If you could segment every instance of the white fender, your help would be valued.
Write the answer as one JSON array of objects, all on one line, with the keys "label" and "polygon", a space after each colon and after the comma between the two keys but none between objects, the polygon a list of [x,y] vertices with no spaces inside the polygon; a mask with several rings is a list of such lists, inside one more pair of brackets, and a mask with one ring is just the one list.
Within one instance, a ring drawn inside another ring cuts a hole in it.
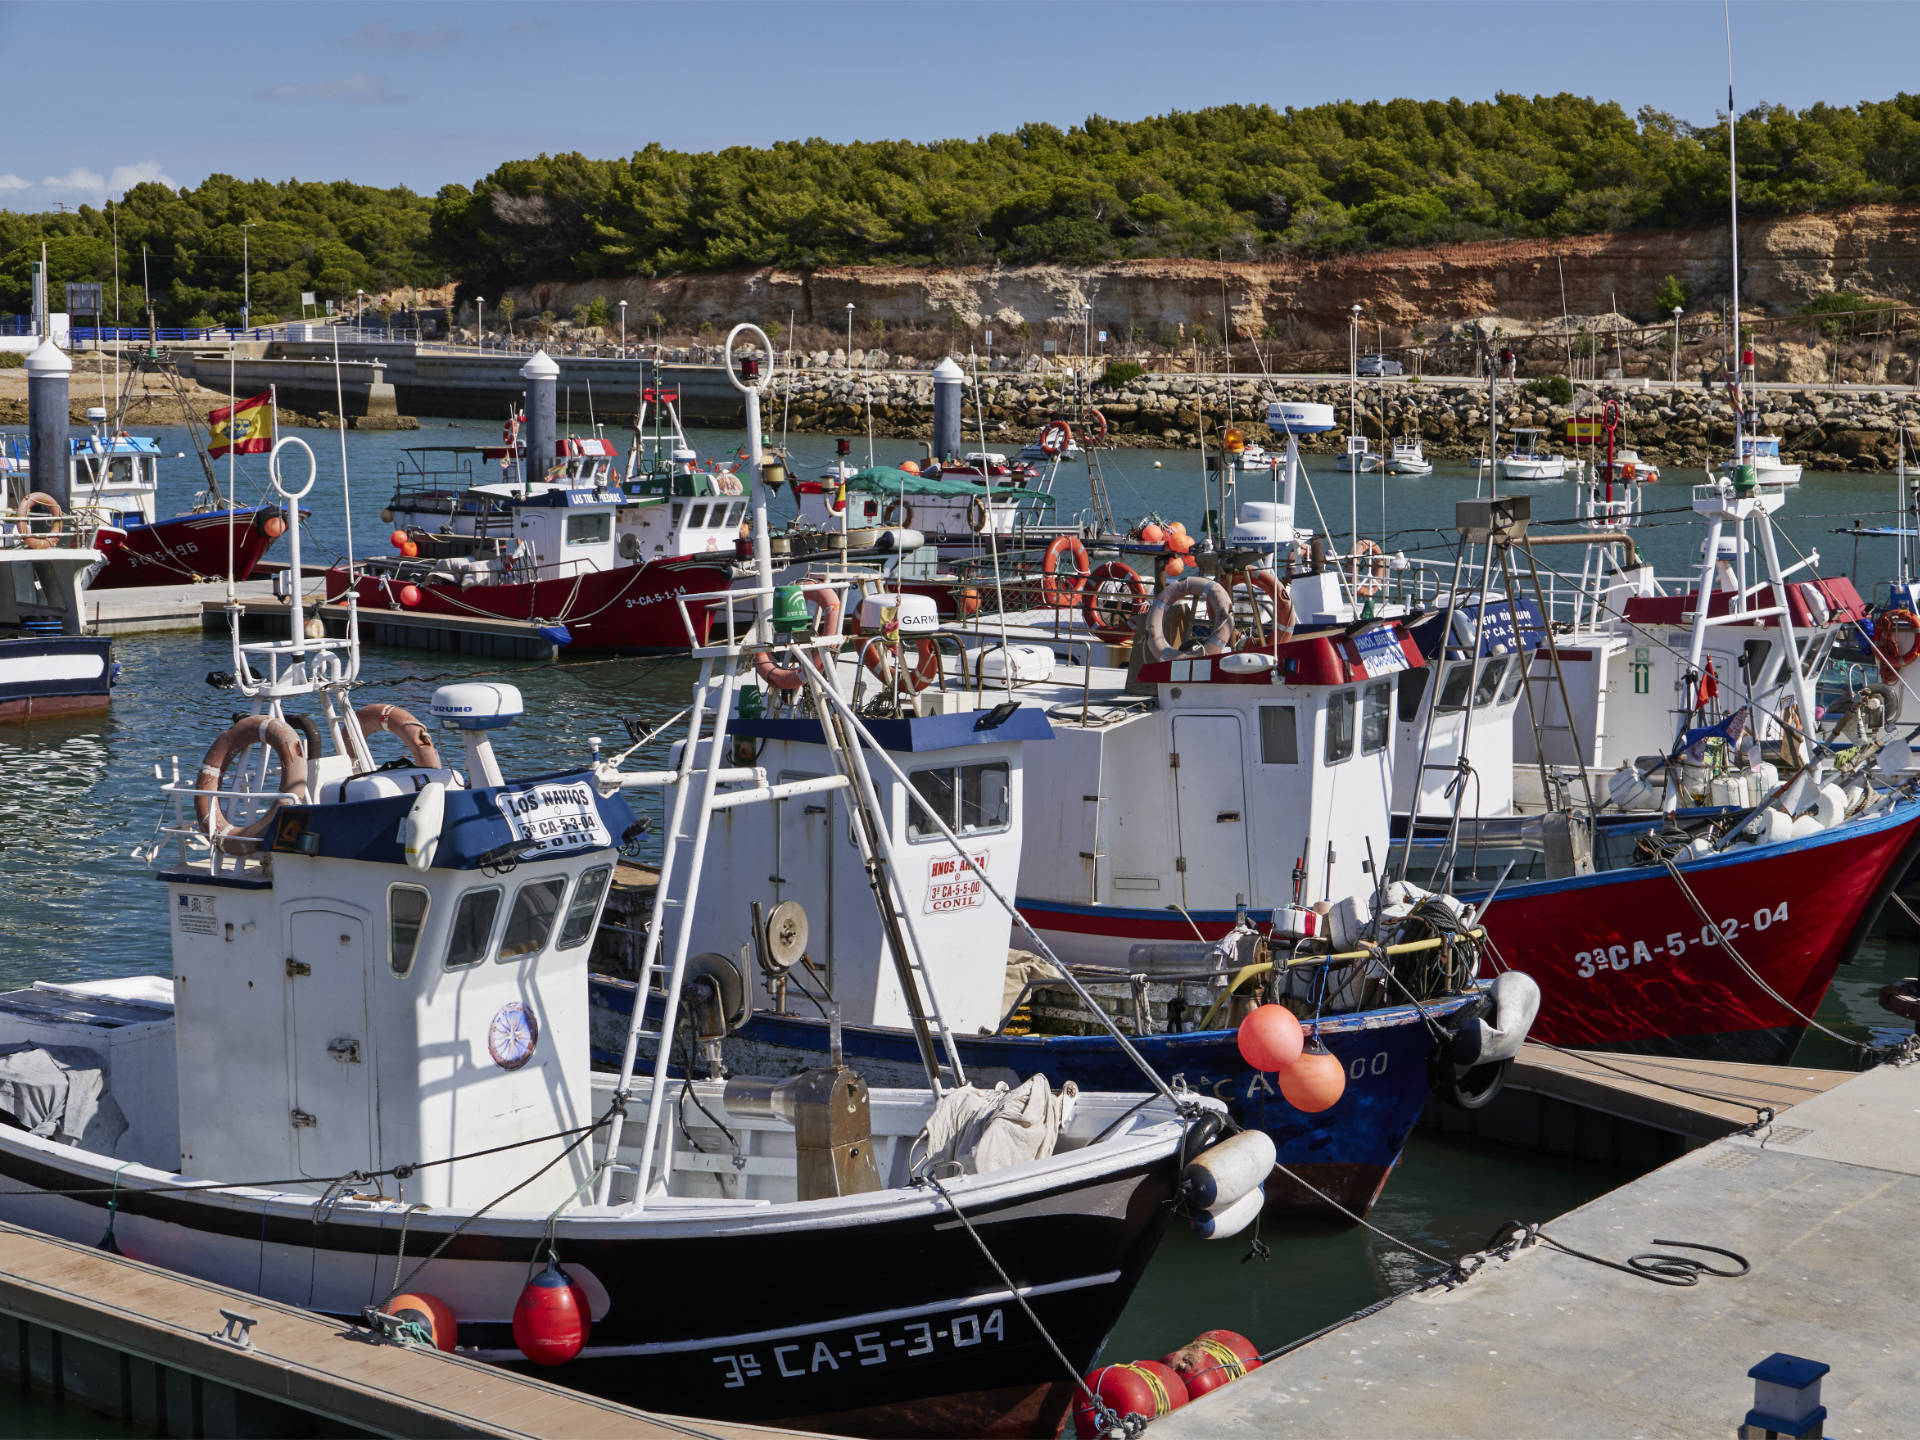
[{"label": "white fender", "polygon": [[1257,1186],[1230,1203],[1213,1207],[1194,1216],[1191,1222],[1192,1230],[1203,1239],[1218,1240],[1230,1238],[1248,1227],[1259,1215],[1264,1205],[1264,1191]]},{"label": "white fender", "polygon": [[1820,788],[1814,801],[1814,817],[1822,829],[1832,828],[1845,820],[1848,809],[1848,798],[1844,789],[1837,784],[1829,783]]},{"label": "white fender", "polygon": [[1480,1020],[1481,1039],[1478,1063],[1485,1064],[1513,1059],[1519,1054],[1539,1009],[1541,994],[1536,982],[1522,972],[1504,971],[1494,979],[1491,989],[1493,1008],[1491,1015]]},{"label": "white fender", "polygon": [[1204,1151],[1187,1165],[1181,1178],[1183,1192],[1191,1205],[1199,1209],[1215,1209],[1232,1204],[1265,1183],[1275,1164],[1276,1148],[1273,1139],[1263,1131],[1249,1129],[1240,1132]]},{"label": "white fender", "polygon": [[422,872],[431,868],[443,828],[446,786],[444,782],[434,781],[422,787],[407,815],[400,822],[397,836],[404,849],[406,864]]}]

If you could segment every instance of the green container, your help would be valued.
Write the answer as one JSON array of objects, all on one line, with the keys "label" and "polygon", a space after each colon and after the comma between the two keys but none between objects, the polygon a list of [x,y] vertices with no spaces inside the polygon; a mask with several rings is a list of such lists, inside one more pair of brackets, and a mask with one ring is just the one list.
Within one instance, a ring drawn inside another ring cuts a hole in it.
[{"label": "green container", "polygon": [[1753,491],[1757,485],[1757,476],[1755,468],[1751,463],[1741,463],[1734,468],[1734,484],[1736,491],[1744,493]]},{"label": "green container", "polygon": [[755,719],[762,718],[764,714],[764,699],[762,691],[754,686],[745,686],[739,692],[738,714],[740,719]]}]

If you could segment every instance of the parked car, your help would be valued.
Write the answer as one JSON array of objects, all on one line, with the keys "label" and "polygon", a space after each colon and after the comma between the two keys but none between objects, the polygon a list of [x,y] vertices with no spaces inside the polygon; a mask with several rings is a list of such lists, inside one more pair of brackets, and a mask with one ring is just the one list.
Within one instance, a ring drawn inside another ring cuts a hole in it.
[{"label": "parked car", "polygon": [[1378,354],[1362,355],[1357,363],[1357,374],[1364,376],[1399,376],[1405,373],[1403,363]]}]

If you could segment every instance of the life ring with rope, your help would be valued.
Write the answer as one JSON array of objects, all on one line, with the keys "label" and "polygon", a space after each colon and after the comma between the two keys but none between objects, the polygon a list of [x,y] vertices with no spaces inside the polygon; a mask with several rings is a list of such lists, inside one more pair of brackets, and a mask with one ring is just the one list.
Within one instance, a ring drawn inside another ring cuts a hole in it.
[{"label": "life ring with rope", "polygon": [[897,496],[889,501],[882,514],[883,523],[888,527],[911,528],[914,516],[914,508],[911,502],[902,497]]},{"label": "life ring with rope", "polygon": [[[802,596],[819,606],[813,625],[813,636],[839,639],[843,606],[838,591],[824,583],[803,586]],[[800,665],[780,665],[775,663],[769,651],[763,650],[756,653],[753,660],[756,675],[771,688],[786,691],[798,691],[804,683],[804,675]]]},{"label": "life ring with rope", "polygon": [[[1075,535],[1059,535],[1049,546],[1042,563],[1042,603],[1056,609],[1070,609],[1075,606],[1092,568],[1085,544]],[[1060,560],[1063,555],[1072,555],[1074,562],[1074,572],[1070,581],[1058,573]]]},{"label": "life ring with rope", "polygon": [[[1148,593],[1144,580],[1131,565],[1113,560],[1097,567],[1087,576],[1082,589],[1082,614],[1087,625],[1105,640],[1112,641],[1128,638],[1133,634],[1134,623],[1147,607]],[[1102,593],[1113,584],[1124,587],[1126,595]]]},{"label": "life ring with rope", "polygon": [[1231,647],[1233,634],[1232,602],[1228,590],[1217,581],[1203,575],[1191,575],[1175,579],[1154,596],[1146,611],[1145,638],[1149,658],[1155,661],[1172,660],[1181,656],[1183,651],[1172,643],[1168,635],[1169,614],[1173,606],[1188,601],[1205,603],[1212,622],[1212,629],[1201,643],[1198,653],[1205,655],[1225,654]]},{"label": "life ring with rope", "polygon": [[383,731],[401,740],[414,764],[420,768],[441,769],[441,758],[426,726],[404,708],[393,704],[376,702],[361,706],[355,712],[355,719],[364,738]]},{"label": "life ring with rope", "polygon": [[[1285,643],[1293,637],[1297,617],[1288,586],[1270,569],[1258,568],[1231,574],[1226,582],[1229,593],[1243,586],[1252,591],[1265,594],[1271,602],[1273,617],[1273,635],[1262,637],[1261,643]],[[1256,621],[1259,615],[1257,597],[1255,603]]]},{"label": "life ring with rope", "polygon": [[1901,673],[1920,658],[1920,615],[1903,608],[1887,608],[1878,612],[1874,618],[1872,640],[1881,682],[1890,685],[1899,685]]},{"label": "life ring with rope", "polygon": [[1083,436],[1085,444],[1098,445],[1104,444],[1110,432],[1108,423],[1101,411],[1096,408],[1088,407],[1083,416]]},{"label": "life ring with rope", "polygon": [[970,500],[967,515],[967,521],[970,531],[977,535],[985,532],[990,522],[990,511],[983,496],[975,496]]},{"label": "life ring with rope", "polygon": [[1039,440],[1040,450],[1049,458],[1058,458],[1073,442],[1073,429],[1065,420],[1052,420],[1042,429]]},{"label": "life ring with rope", "polygon": [[282,802],[276,800],[245,826],[236,826],[226,813],[221,797],[224,783],[228,771],[255,745],[265,745],[279,763],[281,793],[304,798],[309,774],[308,758],[300,734],[286,720],[267,714],[243,717],[217,736],[204,758],[194,784],[196,816],[200,829],[221,853],[236,855],[258,853]]},{"label": "life ring with rope", "polygon": [[[1346,560],[1346,567],[1356,598],[1370,598],[1382,593],[1384,578],[1388,572],[1388,562],[1380,544],[1372,539],[1360,539]],[[1369,568],[1366,560],[1369,556],[1373,557]]]},{"label": "life ring with rope", "polygon": [[[24,497],[17,512],[24,548],[39,550],[53,548],[64,531],[64,512],[58,501],[51,495],[40,491],[32,491]],[[37,531],[32,528],[36,515],[45,515],[50,522],[46,529]]]},{"label": "life ring with rope", "polygon": [[[938,648],[932,636],[921,636],[916,643],[916,663],[910,666],[902,665],[899,671],[899,686],[913,693],[921,693],[941,678],[941,664]],[[882,637],[874,637],[863,649],[862,662],[885,690],[892,690],[895,684],[895,671],[887,653],[890,647]]]}]

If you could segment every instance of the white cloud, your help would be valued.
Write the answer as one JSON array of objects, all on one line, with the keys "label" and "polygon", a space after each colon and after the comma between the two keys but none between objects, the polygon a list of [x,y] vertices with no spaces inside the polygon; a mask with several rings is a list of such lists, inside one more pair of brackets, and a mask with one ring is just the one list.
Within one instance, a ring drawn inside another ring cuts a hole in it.
[{"label": "white cloud", "polygon": [[76,166],[64,175],[44,177],[40,183],[42,188],[51,191],[85,193],[104,196],[106,189],[106,179],[98,172],[83,166]]},{"label": "white cloud", "polygon": [[401,29],[384,19],[362,25],[342,42],[348,46],[365,50],[389,52],[427,52],[447,49],[457,42],[461,33],[450,25],[422,31]]},{"label": "white cloud", "polygon": [[31,182],[17,175],[9,173],[0,173],[0,192],[10,191],[31,188]]},{"label": "white cloud", "polygon": [[411,98],[389,90],[383,77],[366,73],[358,73],[338,79],[307,83],[283,82],[258,92],[256,98],[278,101],[312,100],[360,103],[387,103]]},{"label": "white cloud", "polygon": [[159,161],[147,160],[131,164],[118,165],[111,171],[107,183],[107,193],[118,197],[137,184],[153,182],[175,190],[180,188],[179,183],[166,174]]}]

